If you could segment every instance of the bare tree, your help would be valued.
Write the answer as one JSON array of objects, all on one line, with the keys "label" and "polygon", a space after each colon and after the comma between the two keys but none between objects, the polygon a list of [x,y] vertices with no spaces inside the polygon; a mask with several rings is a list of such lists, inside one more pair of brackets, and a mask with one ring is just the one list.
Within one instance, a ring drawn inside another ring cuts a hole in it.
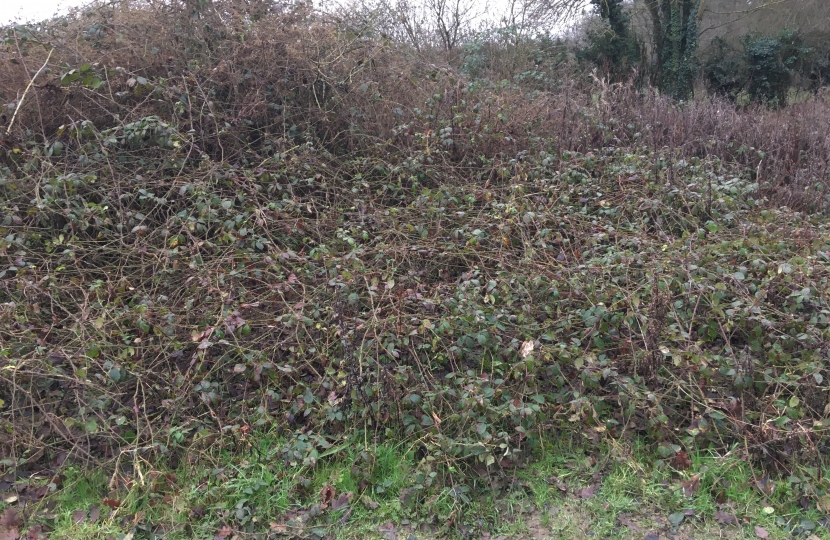
[{"label": "bare tree", "polygon": [[408,0],[397,0],[395,14],[403,34],[408,42],[418,51],[420,52],[428,39],[427,34],[428,25],[424,11],[416,7]]},{"label": "bare tree", "polygon": [[327,5],[327,11],[334,13],[353,28],[373,33],[401,43],[407,43],[419,52],[429,46],[439,46],[444,49],[449,50],[457,46],[462,36],[467,35],[471,22],[469,16],[473,14],[474,0],[343,0]]},{"label": "bare tree", "polygon": [[510,29],[517,38],[525,37],[540,32],[545,33],[556,27],[573,20],[588,6],[590,0],[510,0],[502,17],[502,24]]},{"label": "bare tree", "polygon": [[477,3],[473,0],[425,0],[425,7],[442,48],[447,51],[455,49],[463,38],[471,32],[473,22],[480,14],[475,9]]},{"label": "bare tree", "polygon": [[553,28],[576,17],[588,4],[590,0],[509,0],[502,12],[493,12],[483,0],[329,0],[320,5],[325,12],[333,13],[353,27],[365,29],[385,36],[397,42],[407,43],[418,51],[431,47],[438,47],[446,51],[455,50],[466,40],[484,28],[489,29],[500,28],[508,30],[508,34],[513,37],[514,45],[522,39],[538,33],[547,33]]}]

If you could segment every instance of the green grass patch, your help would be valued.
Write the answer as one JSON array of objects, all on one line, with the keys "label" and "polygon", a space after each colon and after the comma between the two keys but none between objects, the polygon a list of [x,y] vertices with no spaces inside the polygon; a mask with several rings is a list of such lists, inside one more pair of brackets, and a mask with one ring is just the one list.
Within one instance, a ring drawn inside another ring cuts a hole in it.
[{"label": "green grass patch", "polygon": [[135,538],[191,539],[230,535],[283,534],[311,538],[379,538],[393,534],[451,538],[495,536],[510,538],[630,538],[632,534],[684,533],[699,538],[719,538],[726,534],[738,538],[756,538],[756,527],[777,539],[797,535],[827,538],[827,521],[821,511],[799,507],[800,489],[822,489],[828,473],[805,468],[785,479],[769,480],[737,451],[723,455],[701,451],[690,455],[683,471],[639,441],[628,445],[615,441],[589,447],[565,438],[544,440],[531,460],[515,468],[499,472],[483,468],[467,472],[468,484],[460,485],[428,456],[419,458],[413,449],[399,444],[364,448],[362,436],[312,466],[290,466],[277,455],[283,439],[269,432],[249,437],[255,444],[242,450],[232,447],[203,452],[196,460],[182,460],[176,469],[144,463],[123,469],[115,476],[118,486],[110,490],[111,476],[100,470],[65,469],[62,487],[40,504],[51,506],[50,518],[36,518],[54,538],[101,539],[130,534]]}]

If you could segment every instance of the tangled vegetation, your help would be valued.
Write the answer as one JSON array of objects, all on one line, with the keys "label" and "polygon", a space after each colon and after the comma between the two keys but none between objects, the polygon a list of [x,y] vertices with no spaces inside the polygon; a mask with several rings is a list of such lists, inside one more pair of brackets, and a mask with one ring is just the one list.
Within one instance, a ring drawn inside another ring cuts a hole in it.
[{"label": "tangled vegetation", "polygon": [[[399,485],[411,500],[423,500],[440,485],[461,502],[470,475],[499,475],[523,463],[551,436],[577,437],[594,446],[605,441],[642,441],[678,469],[695,452],[737,452],[776,477],[800,463],[822,468],[828,447],[830,329],[830,235],[827,161],[830,105],[820,97],[784,110],[737,109],[719,98],[679,105],[650,91],[563,75],[552,90],[467,79],[446,62],[363,36],[304,12],[253,14],[228,10],[194,19],[179,11],[153,13],[139,4],[95,10],[64,25],[9,29],[0,61],[10,76],[0,80],[0,96],[8,103],[0,163],[0,457],[7,471],[52,470],[62,464],[103,466],[114,481],[147,463],[191,463],[212,448],[250,448],[253,433],[277,433],[280,446],[266,450],[283,466],[314,468],[362,443],[367,465],[381,459],[368,449],[402,443],[417,462],[417,473]],[[796,496],[811,508],[825,509],[828,485],[818,474]],[[354,485],[385,482],[368,466]],[[236,512],[225,520],[256,529],[248,514]],[[24,89],[50,53],[49,61],[27,96]]]}]

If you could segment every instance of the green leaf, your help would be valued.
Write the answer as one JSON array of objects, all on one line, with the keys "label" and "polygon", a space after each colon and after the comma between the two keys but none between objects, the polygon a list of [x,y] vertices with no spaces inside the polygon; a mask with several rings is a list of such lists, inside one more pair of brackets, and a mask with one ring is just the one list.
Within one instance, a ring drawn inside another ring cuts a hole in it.
[{"label": "green leaf", "polygon": [[108,371],[108,375],[110,379],[116,382],[120,381],[122,377],[122,373],[119,367],[114,367]]},{"label": "green leaf", "polygon": [[678,513],[669,514],[668,519],[674,528],[677,528],[684,520],[686,516],[682,513],[678,512]]}]

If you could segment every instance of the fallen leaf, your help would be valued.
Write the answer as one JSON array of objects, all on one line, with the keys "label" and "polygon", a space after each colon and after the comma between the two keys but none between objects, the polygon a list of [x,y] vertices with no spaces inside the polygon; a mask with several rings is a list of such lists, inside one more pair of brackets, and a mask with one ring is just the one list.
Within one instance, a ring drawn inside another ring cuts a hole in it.
[{"label": "fallen leaf", "polygon": [[79,509],[72,512],[72,518],[73,522],[77,524],[81,524],[85,522],[87,518],[87,512],[83,510]]},{"label": "fallen leaf", "polygon": [[681,482],[681,490],[683,495],[690,498],[694,496],[698,489],[700,485],[700,475],[694,475],[686,481]]},{"label": "fallen leaf", "polygon": [[104,498],[100,503],[114,510],[120,507],[121,503],[122,502],[111,498]]},{"label": "fallen leaf", "polygon": [[347,509],[346,510],[338,521],[338,525],[345,526],[349,521],[351,519],[352,509],[347,507]]},{"label": "fallen leaf", "polygon": [[579,489],[576,493],[580,498],[585,499],[589,499],[594,497],[597,485],[592,485],[585,488]]},{"label": "fallen leaf", "polygon": [[327,506],[334,500],[335,494],[335,490],[333,486],[328,484],[321,490],[321,501],[322,505]]},{"label": "fallen leaf", "polygon": [[26,536],[26,540],[46,540],[46,537],[40,525],[34,525],[27,531]]},{"label": "fallen leaf", "polygon": [[16,540],[20,539],[19,528],[21,524],[18,511],[12,508],[7,508],[0,516],[0,540]]},{"label": "fallen leaf", "polygon": [[771,495],[775,489],[775,485],[768,476],[765,476],[755,482],[756,486],[763,494],[767,495]]},{"label": "fallen leaf", "polygon": [[625,526],[632,532],[637,533],[641,532],[641,528],[633,521],[630,518],[630,516],[624,514],[620,514],[617,518],[621,525]]},{"label": "fallen leaf", "polygon": [[227,525],[224,525],[215,535],[213,540],[224,540],[231,536],[232,532],[231,528]]},{"label": "fallen leaf", "polygon": [[192,341],[195,342],[205,341],[213,332],[215,328],[210,326],[208,326],[205,330],[199,333],[194,333],[191,337]]},{"label": "fallen leaf", "polygon": [[348,506],[350,501],[351,496],[351,492],[347,493],[342,493],[331,503],[332,510],[340,510]]},{"label": "fallen leaf", "polygon": [[685,451],[680,451],[675,454],[672,460],[672,465],[675,469],[680,471],[685,470],[691,467],[692,463],[688,455]]},{"label": "fallen leaf", "polygon": [[385,540],[397,540],[398,536],[398,532],[396,527],[393,522],[390,521],[385,524],[378,526],[377,530],[382,535]]},{"label": "fallen leaf", "polygon": [[0,528],[4,528],[8,529],[20,526],[19,514],[17,510],[11,507],[6,509],[0,516]]},{"label": "fallen leaf", "polygon": [[720,511],[716,511],[713,516],[715,520],[719,523],[723,525],[739,525],[739,520],[735,515]]},{"label": "fallen leaf", "polygon": [[89,514],[89,520],[92,524],[93,523],[97,522],[100,517],[100,509],[98,505],[94,505],[90,507]]},{"label": "fallen leaf", "polygon": [[755,534],[758,538],[765,539],[769,538],[769,532],[764,528],[759,526],[755,526],[754,529]]},{"label": "fallen leaf", "polygon": [[644,540],[660,540],[659,534],[649,533],[645,536]]},{"label": "fallen leaf", "polygon": [[276,534],[287,534],[287,527],[286,525],[273,522],[272,522],[268,525],[270,526],[270,530]]},{"label": "fallen leaf", "polygon": [[566,493],[568,490],[567,485],[563,482],[556,476],[551,476],[547,481],[548,483],[556,486],[562,493]]}]

